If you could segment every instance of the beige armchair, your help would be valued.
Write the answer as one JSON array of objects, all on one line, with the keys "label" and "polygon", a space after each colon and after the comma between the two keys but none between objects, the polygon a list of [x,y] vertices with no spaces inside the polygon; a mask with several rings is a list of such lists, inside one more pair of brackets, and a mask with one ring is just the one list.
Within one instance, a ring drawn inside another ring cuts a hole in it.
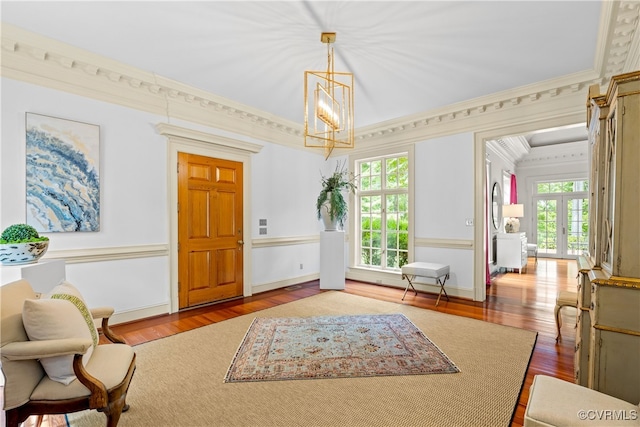
[{"label": "beige armchair", "polygon": [[[77,338],[30,340],[23,322],[23,309],[27,300],[37,300],[38,296],[26,280],[20,280],[0,287],[1,344],[0,351],[2,372],[5,378],[4,395],[4,406],[7,427],[16,427],[31,415],[62,414],[92,409],[104,412],[107,418],[106,426],[115,427],[123,410],[127,409],[125,399],[135,368],[135,354],[132,348],[109,330],[108,321],[114,310],[110,308],[89,310],[94,319],[102,318],[102,333],[114,344],[94,345],[93,339]],[[48,376],[39,360],[72,354],[72,368],[76,378],[68,384],[53,380]],[[90,358],[83,363],[83,355],[93,347]],[[63,301],[73,309],[73,305]]]}]

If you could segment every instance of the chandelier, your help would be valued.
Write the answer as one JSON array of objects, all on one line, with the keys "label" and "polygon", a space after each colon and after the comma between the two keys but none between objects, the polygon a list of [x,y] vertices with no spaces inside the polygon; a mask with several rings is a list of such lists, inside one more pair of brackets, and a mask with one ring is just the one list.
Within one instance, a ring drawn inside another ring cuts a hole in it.
[{"label": "chandelier", "polygon": [[330,156],[334,148],[354,148],[353,97],[354,78],[352,73],[334,71],[334,54],[331,45],[336,39],[336,33],[323,32],[321,36],[321,41],[327,44],[327,71],[305,71],[304,97],[305,111],[305,122],[304,137],[305,147],[324,148],[325,160]]}]

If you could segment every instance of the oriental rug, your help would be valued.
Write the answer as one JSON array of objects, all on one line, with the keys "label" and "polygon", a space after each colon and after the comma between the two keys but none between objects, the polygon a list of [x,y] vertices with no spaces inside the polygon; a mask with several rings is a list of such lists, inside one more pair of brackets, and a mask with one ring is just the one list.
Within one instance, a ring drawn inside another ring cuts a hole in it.
[{"label": "oriental rug", "polygon": [[259,317],[254,320],[243,340],[225,377],[225,382],[366,377],[371,376],[455,373],[460,371],[449,358],[433,343],[403,314],[320,316],[304,318],[269,318]]},{"label": "oriental rug", "polygon": [[[537,337],[535,332],[375,299],[334,291],[327,292],[135,346],[137,367],[127,397],[130,409],[121,416],[118,427],[180,426],[197,427],[219,426],[226,427],[391,427],[432,426],[509,427]],[[389,314],[402,313],[449,357],[461,371],[455,374],[383,376],[285,381],[261,381],[225,383],[223,379],[238,348],[255,317],[299,317]],[[67,415],[71,427],[105,427],[105,415],[93,410]]]}]

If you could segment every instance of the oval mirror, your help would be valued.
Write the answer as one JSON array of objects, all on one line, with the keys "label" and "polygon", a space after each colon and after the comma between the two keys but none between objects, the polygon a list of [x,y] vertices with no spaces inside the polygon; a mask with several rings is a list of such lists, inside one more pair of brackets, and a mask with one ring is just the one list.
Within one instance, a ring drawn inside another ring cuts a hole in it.
[{"label": "oval mirror", "polygon": [[501,194],[502,194],[500,186],[498,182],[493,183],[491,199],[492,201],[492,209],[491,213],[492,217],[492,222],[495,229],[498,230],[501,222],[501,212],[502,198]]}]

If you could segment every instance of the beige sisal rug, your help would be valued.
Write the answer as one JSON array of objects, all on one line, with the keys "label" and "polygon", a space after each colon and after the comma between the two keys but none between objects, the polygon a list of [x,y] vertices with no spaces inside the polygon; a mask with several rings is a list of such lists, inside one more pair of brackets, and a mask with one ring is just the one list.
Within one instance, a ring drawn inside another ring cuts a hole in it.
[{"label": "beige sisal rug", "polygon": [[[176,426],[230,426],[340,426],[347,427],[394,426],[508,426],[521,389],[537,334],[533,332],[373,299],[332,291],[137,346],[137,370],[130,387],[128,399],[131,409],[120,417],[119,427]],[[298,317],[349,314],[374,314],[379,313],[400,313],[405,315],[457,364],[461,372],[451,375],[424,375],[326,379],[307,381],[282,381],[223,383],[225,374],[245,334],[255,317]],[[87,427],[104,426],[105,415],[93,411],[69,415],[70,426]]]}]

